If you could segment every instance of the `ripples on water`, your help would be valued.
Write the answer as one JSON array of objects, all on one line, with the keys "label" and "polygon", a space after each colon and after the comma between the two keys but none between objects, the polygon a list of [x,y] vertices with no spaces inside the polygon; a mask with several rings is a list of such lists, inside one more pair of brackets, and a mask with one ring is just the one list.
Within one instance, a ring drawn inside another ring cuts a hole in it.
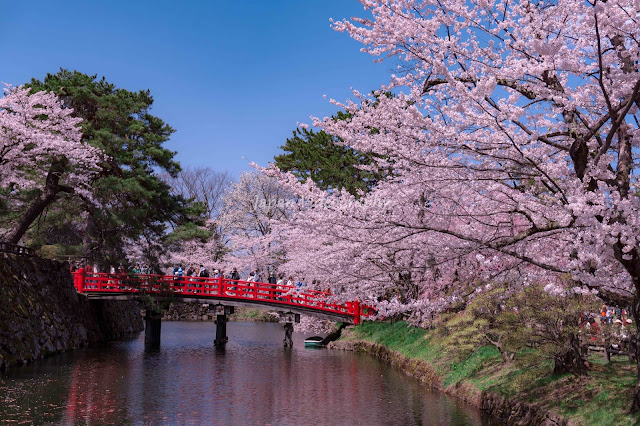
[{"label": "ripples on water", "polygon": [[480,412],[454,399],[426,390],[424,386],[365,354],[304,348],[303,336],[294,334],[294,349],[282,348],[283,325],[267,323],[228,323],[229,341],[224,351],[214,350],[215,324],[200,322],[164,322],[162,326],[162,348],[156,352],[144,352],[144,334],[130,341],[112,343],[105,347],[80,350],[14,369],[0,377],[0,423],[107,424],[131,423],[135,424],[306,425],[406,425],[419,424],[444,425],[491,424]]}]

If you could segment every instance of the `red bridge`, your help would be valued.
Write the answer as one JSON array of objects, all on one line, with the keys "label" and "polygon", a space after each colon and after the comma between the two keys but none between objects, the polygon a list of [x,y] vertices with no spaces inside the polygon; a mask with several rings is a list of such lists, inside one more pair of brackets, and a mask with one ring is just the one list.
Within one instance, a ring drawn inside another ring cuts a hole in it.
[{"label": "red bridge", "polygon": [[[91,299],[107,299],[124,300],[149,295],[174,298],[183,301],[206,304],[216,309],[217,321],[226,323],[226,316],[233,311],[229,307],[241,306],[274,310],[286,315],[304,314],[346,323],[359,324],[362,318],[373,315],[372,308],[356,302],[338,303],[332,300],[336,297],[325,292],[303,289],[292,286],[234,280],[219,278],[178,276],[110,274],[104,273],[90,273],[81,269],[73,273],[76,290]],[[224,331],[217,329],[224,339],[226,339],[226,326]],[[157,340],[159,344],[159,323]],[[216,337],[216,344],[221,343]],[[284,319],[290,323],[294,320]],[[147,320],[147,328],[151,324]]]}]

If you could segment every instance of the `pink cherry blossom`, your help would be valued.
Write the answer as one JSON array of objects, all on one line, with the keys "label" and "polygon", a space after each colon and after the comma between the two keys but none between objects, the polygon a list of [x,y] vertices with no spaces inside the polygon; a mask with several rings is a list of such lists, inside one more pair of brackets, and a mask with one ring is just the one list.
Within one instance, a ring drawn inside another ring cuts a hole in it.
[{"label": "pink cherry blossom", "polygon": [[640,229],[637,170],[640,136],[639,122],[640,92],[640,26],[638,12],[631,1],[588,2],[561,0],[540,6],[528,2],[404,0],[360,1],[371,16],[333,22],[334,28],[363,43],[363,50],[377,58],[399,62],[398,72],[372,96],[354,91],[351,101],[333,103],[352,115],[349,120],[316,119],[314,124],[356,149],[377,154],[378,167],[393,170],[388,179],[357,200],[347,193],[326,193],[273,169],[266,170],[298,197],[314,200],[313,207],[296,209],[272,227],[288,257],[282,267],[293,273],[317,277],[347,298],[375,302],[387,313],[408,311],[427,319],[431,312],[464,300],[488,282],[503,282],[513,286],[543,281],[554,294],[561,294],[560,287],[594,289],[607,301],[630,304],[640,288]]},{"label": "pink cherry blossom", "polygon": [[[82,120],[72,116],[73,109],[64,108],[60,100],[52,93],[40,92],[31,94],[29,89],[22,87],[13,88],[7,85],[5,89],[5,96],[0,99],[0,184],[2,188],[8,188],[10,193],[9,206],[20,217],[16,223],[3,223],[0,230],[8,241],[17,243],[30,225],[56,198],[59,192],[78,195],[90,201],[93,199],[90,184],[92,177],[100,171],[100,163],[105,160],[105,155],[98,149],[82,142],[79,124]],[[14,195],[27,190],[38,190],[39,194],[30,205],[25,205]]]}]

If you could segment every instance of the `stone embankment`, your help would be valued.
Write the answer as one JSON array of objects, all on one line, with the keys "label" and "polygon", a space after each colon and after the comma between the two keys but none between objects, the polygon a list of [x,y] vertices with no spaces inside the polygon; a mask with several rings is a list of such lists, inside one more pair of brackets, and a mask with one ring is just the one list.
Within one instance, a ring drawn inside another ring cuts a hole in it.
[{"label": "stone embankment", "polygon": [[[209,309],[209,304],[185,302],[172,302],[163,312],[162,321],[215,321],[216,317],[213,311]],[[273,314],[266,310],[236,307],[235,313],[230,316],[229,321],[250,321],[277,322],[279,318],[277,314]]]},{"label": "stone embankment", "polygon": [[441,378],[435,370],[428,362],[408,357],[398,352],[389,349],[385,346],[380,344],[363,340],[338,340],[327,345],[331,349],[336,349],[367,353],[399,369],[408,375],[426,384],[432,388],[450,395],[459,398],[493,416],[508,425],[530,426],[559,426],[568,424],[565,420],[533,404],[506,399],[499,395],[491,392],[480,391],[469,386],[455,386],[443,387]]},{"label": "stone embankment", "polygon": [[132,301],[91,301],[76,292],[68,264],[32,257],[22,257],[5,254],[0,256],[0,369],[23,364],[37,359],[97,343],[124,338],[130,336],[144,328],[138,304]]},{"label": "stone embankment", "polygon": [[172,302],[163,312],[162,321],[210,321],[215,320],[215,316],[213,312],[209,310],[208,304],[177,302]]}]

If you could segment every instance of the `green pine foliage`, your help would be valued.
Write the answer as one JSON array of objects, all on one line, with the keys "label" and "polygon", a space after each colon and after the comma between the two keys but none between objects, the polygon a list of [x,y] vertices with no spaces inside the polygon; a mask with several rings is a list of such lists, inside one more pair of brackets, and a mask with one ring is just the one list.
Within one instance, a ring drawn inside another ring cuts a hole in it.
[{"label": "green pine foliage", "polygon": [[465,310],[451,314],[445,314],[438,322],[437,331],[447,345],[455,346],[458,350],[458,358],[464,359],[481,347],[488,345],[494,346],[501,354],[503,361],[510,362],[514,359],[516,352],[522,348],[522,342],[520,338],[527,326],[518,318],[514,310],[506,307],[508,290],[499,286],[478,294],[469,304]]},{"label": "green pine foliage", "polygon": [[[511,333],[511,339],[516,347],[524,348],[529,345],[537,348],[533,354],[537,355],[540,361],[544,359],[552,359],[561,364],[567,354],[571,355],[576,346],[580,346],[584,342],[580,342],[580,318],[583,313],[597,312],[600,301],[593,296],[569,293],[563,296],[552,295],[540,284],[535,284],[527,287],[511,296],[505,304],[505,311],[510,312],[514,320],[524,327],[519,327],[518,332]],[[578,369],[572,368],[571,372],[580,373]]]},{"label": "green pine foliage", "polygon": [[[340,144],[339,139],[324,132],[298,128],[281,148],[285,153],[274,157],[275,163],[282,171],[291,172],[302,182],[310,178],[322,189],[331,191],[344,189],[356,197],[362,192],[367,193],[382,177],[382,173],[370,170],[362,170],[362,166],[367,167],[373,165],[373,158],[370,154],[364,153]],[[339,116],[342,120],[348,118],[344,114]]]},{"label": "green pine foliage", "polygon": [[[489,344],[493,346],[500,352],[503,362],[520,361],[530,364],[545,362],[556,359],[560,360],[574,349],[573,345],[579,344],[580,318],[582,313],[597,311],[598,303],[594,297],[589,295],[570,294],[560,297],[550,295],[540,284],[533,284],[515,291],[503,286],[496,286],[477,295],[471,300],[466,308],[460,312],[444,314],[437,323],[436,332],[445,344],[456,347],[460,359],[467,357],[479,348]],[[529,351],[534,346],[537,351]]]},{"label": "green pine foliage", "polygon": [[[84,245],[84,255],[91,260],[99,259],[107,265],[122,262],[124,257],[123,242],[126,238],[136,241],[141,235],[148,239],[162,238],[166,233],[167,223],[176,226],[200,216],[184,199],[171,193],[171,187],[159,177],[160,172],[175,176],[181,169],[174,157],[176,153],[163,146],[175,129],[149,112],[154,101],[148,90],[131,91],[119,88],[102,77],[61,69],[58,73],[47,75],[42,81],[34,79],[28,84],[34,92],[42,90],[53,92],[61,98],[66,106],[74,109],[74,114],[83,119],[82,125],[83,137],[86,142],[103,150],[109,157],[102,165],[103,171],[93,182],[94,197],[99,203],[100,207],[76,197],[64,205],[64,214],[76,217],[70,239],[68,223],[60,214],[51,216],[37,228],[32,228],[30,238],[42,244],[55,244],[64,236],[71,243]],[[87,217],[78,223],[79,216]]]}]

